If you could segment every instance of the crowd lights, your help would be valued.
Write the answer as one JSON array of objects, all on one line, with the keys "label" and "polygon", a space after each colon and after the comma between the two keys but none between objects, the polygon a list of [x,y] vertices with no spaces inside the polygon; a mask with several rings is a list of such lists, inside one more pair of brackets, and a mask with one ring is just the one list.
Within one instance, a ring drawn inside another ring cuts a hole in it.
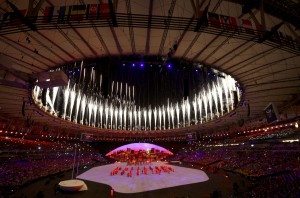
[{"label": "crowd lights", "polygon": [[[239,134],[237,135],[242,134],[265,131],[265,132],[270,130],[271,131],[275,129],[294,126],[296,128],[300,127],[297,120],[296,122],[294,122],[278,125],[270,127],[268,127],[252,130],[240,132],[236,133]],[[79,139],[81,138],[61,136],[41,135],[41,137],[46,137],[44,138],[50,137],[51,139],[51,137],[59,139],[80,140]],[[26,133],[19,132],[13,131],[8,131],[0,130],[0,133],[12,134],[19,135],[29,135]],[[201,138],[205,139],[203,138],[219,137],[228,135],[230,135],[225,133],[223,134],[218,134],[206,135]],[[98,138],[98,140],[106,140],[110,141],[117,140],[123,140],[124,142],[124,139],[117,138],[115,139],[106,139]],[[154,139],[155,141],[160,140],[171,140],[167,138],[165,139],[156,138]],[[179,138],[174,138],[174,140],[183,140],[186,138],[181,138],[177,137]],[[291,140],[291,142],[296,142],[300,140],[298,139],[294,140]],[[283,140],[283,142],[290,142],[290,140]],[[219,146],[221,145],[216,145]],[[223,144],[222,146],[224,146]]]},{"label": "crowd lights", "polygon": [[[64,137],[64,139],[79,140],[80,138],[63,136],[59,136],[45,135],[41,134],[43,135],[40,135],[41,138],[48,138],[48,137],[50,138],[54,138],[61,139],[59,138],[63,139]],[[0,133],[3,133],[15,135],[29,135],[26,133],[19,132],[17,131],[18,132],[10,131],[6,131],[0,130]]]},{"label": "crowd lights", "polygon": [[[272,126],[273,127],[268,127],[256,129],[246,130],[248,131],[237,132],[238,135],[240,135],[248,133],[252,133],[264,131],[263,132],[271,131],[275,129],[286,127],[289,127],[294,125],[296,129],[297,128],[299,127],[298,122],[292,122],[290,123],[280,125]],[[218,137],[223,135],[224,137],[226,134],[226,133],[224,134],[218,134],[206,135],[202,137],[205,138]],[[229,135],[228,133],[227,135]]]},{"label": "crowd lights", "polygon": [[290,139],[288,140],[282,140],[282,142],[289,142],[287,143],[299,142],[299,139]]}]

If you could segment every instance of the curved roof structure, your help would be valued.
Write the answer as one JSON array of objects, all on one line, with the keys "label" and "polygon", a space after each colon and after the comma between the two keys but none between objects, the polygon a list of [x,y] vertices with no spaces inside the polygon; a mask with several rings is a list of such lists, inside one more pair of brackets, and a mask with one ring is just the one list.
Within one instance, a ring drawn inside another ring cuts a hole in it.
[{"label": "curved roof structure", "polygon": [[[122,1],[90,0],[80,1],[75,5],[68,1],[63,2],[56,0],[37,1],[25,1],[0,1],[0,18],[1,22],[0,35],[0,113],[2,124],[9,123],[9,127],[19,130],[27,130],[37,134],[41,131],[46,129],[53,134],[69,134],[78,137],[80,133],[88,131],[102,137],[141,137],[162,136],[167,135],[173,137],[180,134],[192,131],[198,132],[223,130],[229,125],[236,125],[242,120],[246,122],[264,118],[264,109],[271,101],[277,107],[280,113],[285,114],[289,118],[296,116],[295,110],[292,106],[298,105],[300,94],[300,67],[299,22],[298,17],[299,4],[289,0],[281,1],[264,0],[263,6],[257,4],[249,5],[237,0],[185,1],[170,0],[166,1],[152,1],[126,0]],[[240,83],[244,94],[240,104],[233,113],[225,115],[216,120],[202,124],[190,126],[180,130],[131,131],[123,130],[116,131],[79,125],[53,116],[41,109],[31,101],[31,90],[36,76],[62,65],[97,57],[121,57],[125,55],[131,55],[167,57],[171,51],[171,58],[184,59],[207,65],[231,75]],[[278,12],[284,17],[280,18]],[[176,44],[176,50],[172,50]]]},{"label": "curved roof structure", "polygon": [[114,154],[112,153],[117,153],[119,151],[126,151],[128,149],[136,151],[142,150],[145,151],[153,149],[158,150],[161,152],[163,152],[169,155],[173,155],[173,153],[166,149],[157,145],[148,143],[132,143],[130,144],[124,145],[115,149],[105,155],[108,156]]}]

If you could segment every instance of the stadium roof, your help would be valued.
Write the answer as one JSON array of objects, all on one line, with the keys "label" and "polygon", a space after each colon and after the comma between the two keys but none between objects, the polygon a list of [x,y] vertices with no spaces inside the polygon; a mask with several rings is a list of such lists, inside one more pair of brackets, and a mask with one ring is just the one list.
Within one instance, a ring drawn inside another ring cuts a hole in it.
[{"label": "stadium roof", "polygon": [[[271,101],[277,106],[280,113],[284,113],[289,118],[298,115],[297,108],[290,108],[298,104],[300,89],[300,69],[299,20],[294,20],[299,18],[299,3],[285,1],[285,7],[279,5],[277,1],[265,0],[263,6],[259,4],[243,4],[239,1],[214,0],[208,1],[159,0],[149,1],[128,0],[120,1],[90,0],[73,2],[52,0],[40,1],[9,1],[0,0],[0,18],[1,22],[0,35],[0,115],[3,122],[9,121],[14,127],[28,127],[33,131],[40,131],[46,127],[54,130],[61,130],[76,133],[87,131],[105,136],[109,135],[126,136],[130,133],[133,136],[142,136],[146,134],[170,133],[175,136],[185,131],[164,131],[136,132],[105,130],[86,126],[82,126],[50,116],[30,101],[30,90],[33,76],[65,64],[97,57],[132,55],[154,55],[160,57],[166,57],[176,42],[177,48],[172,57],[181,58],[210,66],[233,76],[241,84],[244,95],[240,104],[233,113],[228,114],[217,120],[198,125],[187,127],[187,131],[203,131],[221,129],[228,125],[237,124],[241,120],[249,121],[259,119],[264,116],[264,109]],[[280,9],[282,17],[277,16]]]}]

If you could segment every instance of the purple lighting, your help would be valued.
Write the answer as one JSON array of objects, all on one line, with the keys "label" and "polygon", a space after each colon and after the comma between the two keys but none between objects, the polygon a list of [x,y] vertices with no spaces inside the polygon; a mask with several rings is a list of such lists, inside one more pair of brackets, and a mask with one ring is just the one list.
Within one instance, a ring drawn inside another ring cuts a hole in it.
[{"label": "purple lighting", "polygon": [[133,62],[132,66],[135,67],[135,64]]},{"label": "purple lighting", "polygon": [[168,68],[171,68],[171,66],[172,65],[168,64]]},{"label": "purple lighting", "polygon": [[165,153],[172,155],[173,155],[173,153],[166,149],[157,145],[152,144],[148,143],[132,143],[130,144],[124,145],[115,149],[112,151],[106,154],[106,156],[108,156],[119,151],[126,151],[127,149],[128,148],[135,151],[144,150],[151,150],[151,148],[154,148],[155,150],[159,150],[164,152]]},{"label": "purple lighting", "polygon": [[139,65],[142,67],[145,65],[142,63]]},{"label": "purple lighting", "polygon": [[[134,177],[130,178],[124,175],[118,174],[111,176],[109,173],[116,168],[116,166],[120,167],[122,170],[126,168],[126,163],[111,164],[92,168],[78,176],[79,179],[87,180],[111,186],[115,191],[122,193],[134,193],[147,192],[160,189],[192,184],[202,182],[209,180],[209,178],[206,173],[200,170],[196,169],[180,167],[181,166],[175,166],[176,171],[168,174],[163,171],[161,175],[157,174],[151,174],[138,176],[137,177],[135,173],[138,168],[137,166],[130,166],[134,168],[133,173]],[[160,162],[151,162],[153,163],[145,168],[148,168],[149,166],[156,167],[166,166],[167,164]]]},{"label": "purple lighting", "polygon": [[124,66],[125,66],[124,62],[123,65]]}]

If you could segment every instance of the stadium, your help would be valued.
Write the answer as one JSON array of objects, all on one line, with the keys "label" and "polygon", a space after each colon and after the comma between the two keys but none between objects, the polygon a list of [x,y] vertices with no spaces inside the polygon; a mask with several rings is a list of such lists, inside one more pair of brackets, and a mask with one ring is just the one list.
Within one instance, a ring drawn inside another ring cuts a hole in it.
[{"label": "stadium", "polygon": [[300,197],[300,173],[299,121],[300,107],[300,2],[296,0],[189,0],[149,0],[145,1],[129,0],[82,0],[78,1],[32,0],[25,1],[1,0],[0,5],[0,170],[0,197],[191,197]]}]

